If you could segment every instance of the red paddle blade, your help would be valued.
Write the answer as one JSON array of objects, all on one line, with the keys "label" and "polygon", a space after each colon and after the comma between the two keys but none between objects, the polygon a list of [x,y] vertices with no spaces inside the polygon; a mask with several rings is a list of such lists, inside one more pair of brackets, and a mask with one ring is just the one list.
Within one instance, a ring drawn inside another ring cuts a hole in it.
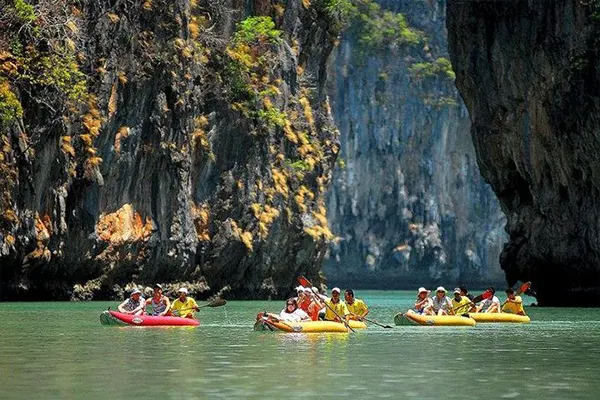
[{"label": "red paddle blade", "polygon": [[298,277],[297,280],[301,286],[302,285],[304,287],[312,287],[312,284],[302,275]]},{"label": "red paddle blade", "polygon": [[523,283],[519,288],[517,292],[517,294],[521,294],[527,291],[531,286],[531,282],[528,281],[528,282]]},{"label": "red paddle blade", "polygon": [[482,299],[488,299],[492,297],[493,295],[493,293],[491,291],[487,290],[481,295]]}]

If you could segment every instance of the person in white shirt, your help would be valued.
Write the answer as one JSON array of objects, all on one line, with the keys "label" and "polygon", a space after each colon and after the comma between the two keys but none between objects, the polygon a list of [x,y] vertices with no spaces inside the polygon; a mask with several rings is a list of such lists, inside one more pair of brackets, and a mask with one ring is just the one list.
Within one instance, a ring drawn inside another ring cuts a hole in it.
[{"label": "person in white shirt", "polygon": [[306,312],[299,308],[298,307],[297,299],[291,298],[286,301],[286,307],[281,311],[279,315],[279,319],[283,321],[293,322],[306,321],[310,321],[311,319]]},{"label": "person in white shirt", "polygon": [[432,299],[432,308],[434,313],[438,315],[454,315],[451,299],[446,295],[446,289],[441,286],[436,289],[436,295]]},{"label": "person in white shirt", "polygon": [[420,314],[433,315],[432,302],[431,298],[428,298],[430,291],[423,287],[419,287],[418,294],[414,307],[415,311]]},{"label": "person in white shirt", "polygon": [[490,313],[497,313],[501,312],[501,304],[498,297],[495,294],[495,287],[490,287],[486,290],[492,293],[492,296],[485,300],[480,303],[477,307],[477,312]]}]

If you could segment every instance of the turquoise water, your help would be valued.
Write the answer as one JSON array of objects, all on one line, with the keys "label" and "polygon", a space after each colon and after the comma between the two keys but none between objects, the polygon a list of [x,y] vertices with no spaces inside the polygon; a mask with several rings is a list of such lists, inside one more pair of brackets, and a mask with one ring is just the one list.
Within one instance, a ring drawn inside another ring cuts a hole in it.
[{"label": "turquoise water", "polygon": [[[600,309],[527,308],[533,322],[529,325],[509,324],[481,324],[472,328],[402,326],[386,329],[371,325],[368,330],[345,334],[289,334],[251,331],[256,313],[264,310],[280,312],[283,301],[231,301],[225,307],[200,309],[201,325],[197,328],[101,327],[98,317],[101,310],[117,303],[104,302],[70,303],[0,303],[0,399],[54,398],[58,399],[153,398],[169,399],[194,398],[419,398],[532,398],[537,399],[598,398],[600,365]],[[412,303],[413,292],[361,292],[356,293],[372,307],[371,317],[393,326],[393,315]]]}]

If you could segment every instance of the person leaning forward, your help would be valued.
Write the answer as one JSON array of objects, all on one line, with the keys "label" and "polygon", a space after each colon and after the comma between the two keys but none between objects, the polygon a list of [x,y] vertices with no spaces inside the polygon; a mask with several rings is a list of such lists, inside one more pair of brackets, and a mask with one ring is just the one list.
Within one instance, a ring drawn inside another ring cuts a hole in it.
[{"label": "person leaning forward", "polygon": [[348,309],[345,303],[341,301],[340,296],[341,292],[339,288],[335,287],[332,290],[331,299],[325,300],[326,308],[324,319],[330,321],[341,322],[337,315],[343,318],[345,318],[349,313]]},{"label": "person leaning forward", "polygon": [[119,305],[118,308],[119,312],[126,314],[137,315],[141,315],[144,313],[145,303],[145,299],[141,295],[141,291],[136,288],[132,290],[130,297]]},{"label": "person leaning forward", "polygon": [[352,289],[345,289],[345,300],[346,306],[350,314],[351,314],[350,319],[354,319],[361,320],[366,317],[369,312],[368,306],[361,300],[355,298],[354,293]]},{"label": "person leaning forward", "polygon": [[155,284],[152,297],[146,301],[146,305],[150,305],[152,310],[151,311],[151,316],[162,316],[169,315],[170,311],[170,303],[169,298],[163,295],[163,287],[159,284]]},{"label": "person leaning forward", "polygon": [[188,288],[183,287],[178,290],[178,297],[172,304],[171,309],[173,314],[180,317],[187,318],[194,318],[193,311],[199,311],[199,307],[194,299],[188,296]]},{"label": "person leaning forward", "polygon": [[521,296],[516,295],[514,290],[511,288],[504,290],[507,295],[507,299],[501,308],[502,312],[510,313],[520,315],[526,315],[523,307],[522,300]]}]

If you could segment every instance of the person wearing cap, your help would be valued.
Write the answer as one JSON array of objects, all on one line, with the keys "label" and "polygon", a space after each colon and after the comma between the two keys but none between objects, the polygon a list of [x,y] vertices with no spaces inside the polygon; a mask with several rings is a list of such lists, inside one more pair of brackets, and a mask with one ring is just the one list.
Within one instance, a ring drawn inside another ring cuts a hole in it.
[{"label": "person wearing cap", "polygon": [[119,312],[126,314],[137,315],[141,315],[144,313],[145,303],[145,299],[141,295],[141,291],[136,288],[131,291],[130,297],[120,304],[118,307]]},{"label": "person wearing cap", "polygon": [[304,292],[304,287],[300,285],[295,288],[296,293],[296,297],[293,298],[299,303],[301,302],[301,297],[303,296]]},{"label": "person wearing cap", "polygon": [[446,289],[440,285],[436,290],[436,295],[432,297],[432,309],[434,314],[441,315],[453,315],[454,313],[452,307],[452,303],[449,297],[446,296]]},{"label": "person wearing cap", "polygon": [[461,314],[465,313],[469,311],[471,307],[471,300],[467,297],[462,295],[462,290],[458,287],[454,289],[454,297],[452,300],[452,309],[455,314]]},{"label": "person wearing cap", "polygon": [[486,290],[492,293],[491,297],[481,302],[477,305],[477,312],[492,313],[501,313],[501,305],[499,300],[497,296],[495,296],[495,288],[492,286]]},{"label": "person wearing cap", "polygon": [[326,309],[324,319],[330,321],[341,322],[339,317],[346,318],[349,313],[345,303],[340,299],[341,291],[337,286],[332,289],[331,299],[325,300]]},{"label": "person wearing cap", "polygon": [[430,291],[423,287],[419,287],[417,298],[415,302],[414,308],[416,313],[420,314],[431,315],[433,314],[432,307],[432,300],[428,296]]},{"label": "person wearing cap", "polygon": [[352,289],[345,289],[345,302],[349,312],[351,316],[349,317],[352,319],[363,320],[364,316],[365,318],[369,312],[368,306],[361,300],[355,298],[354,293]]},{"label": "person wearing cap", "polygon": [[523,307],[522,300],[521,296],[516,295],[514,290],[511,288],[509,288],[504,291],[507,295],[507,299],[503,305],[501,309],[502,312],[510,313],[520,315],[526,315]]},{"label": "person wearing cap", "polygon": [[169,298],[163,295],[163,287],[159,284],[155,284],[152,298],[146,300],[146,305],[150,305],[152,310],[151,311],[151,316],[165,316],[170,314],[170,303]]},{"label": "person wearing cap", "polygon": [[194,318],[193,311],[199,311],[199,307],[194,299],[188,296],[188,289],[182,286],[178,291],[178,297],[173,303],[171,307],[172,313],[176,316],[187,318]]}]

